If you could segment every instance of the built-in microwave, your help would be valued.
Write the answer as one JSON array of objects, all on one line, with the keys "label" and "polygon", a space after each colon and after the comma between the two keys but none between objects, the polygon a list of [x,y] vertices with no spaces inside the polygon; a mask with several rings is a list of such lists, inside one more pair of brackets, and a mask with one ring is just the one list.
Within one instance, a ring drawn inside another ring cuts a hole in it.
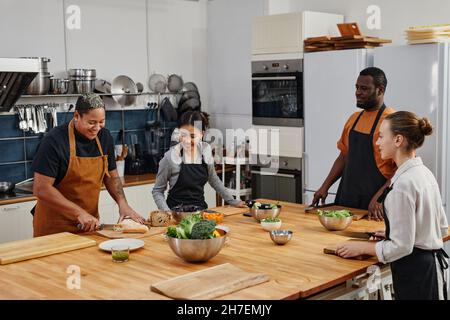
[{"label": "built-in microwave", "polygon": [[303,59],[290,60],[252,61],[252,124],[257,125],[297,127],[303,126]]}]

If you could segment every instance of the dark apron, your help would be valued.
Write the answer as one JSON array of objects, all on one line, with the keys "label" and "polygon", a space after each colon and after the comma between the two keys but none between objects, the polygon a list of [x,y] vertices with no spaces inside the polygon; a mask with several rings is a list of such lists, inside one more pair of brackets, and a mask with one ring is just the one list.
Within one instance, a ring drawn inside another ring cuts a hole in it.
[{"label": "dark apron", "polygon": [[358,208],[367,210],[370,202],[375,193],[385,184],[386,180],[377,167],[373,150],[373,136],[380,118],[385,109],[384,103],[379,111],[369,134],[360,133],[354,130],[364,111],[361,112],[352,127],[349,133],[349,148],[344,169],[335,199],[335,204],[342,206],[354,208]]},{"label": "dark apron", "polygon": [[[181,163],[181,167],[177,181],[174,186],[170,189],[167,200],[167,204],[171,209],[176,206],[181,205],[192,205],[200,207],[206,210],[208,206],[204,198],[204,186],[208,180],[208,170],[207,165],[204,160],[202,155],[202,164],[185,164],[183,159]],[[183,150],[181,150],[181,157],[183,157]]]},{"label": "dark apron", "polygon": [[[438,280],[436,268],[436,257],[440,266],[443,282],[443,292],[444,300],[447,300],[447,285],[444,276],[444,270],[448,268],[448,262],[444,259],[449,257],[443,248],[436,250],[424,250],[414,246],[412,254],[390,263],[392,273],[394,292],[394,296],[396,300],[439,300],[439,295]],[[390,227],[389,220],[385,212],[384,202],[387,195],[392,189],[392,186],[385,189],[383,193],[379,198],[378,201],[383,203],[383,213],[386,226],[385,236],[386,240],[390,240]]]}]

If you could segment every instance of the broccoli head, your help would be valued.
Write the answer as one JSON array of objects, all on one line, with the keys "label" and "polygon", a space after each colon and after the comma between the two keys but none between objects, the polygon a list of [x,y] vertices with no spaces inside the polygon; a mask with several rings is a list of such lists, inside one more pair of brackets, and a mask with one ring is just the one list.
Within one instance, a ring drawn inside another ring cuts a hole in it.
[{"label": "broccoli head", "polygon": [[177,232],[177,237],[183,239],[187,239],[191,238],[191,232],[194,225],[199,222],[203,220],[200,214],[190,214],[183,218],[179,223],[176,228]]},{"label": "broccoli head", "polygon": [[215,221],[211,220],[201,220],[201,221],[194,224],[192,228],[191,235],[191,239],[206,239],[213,238],[213,233],[215,230],[215,225],[216,225]]}]

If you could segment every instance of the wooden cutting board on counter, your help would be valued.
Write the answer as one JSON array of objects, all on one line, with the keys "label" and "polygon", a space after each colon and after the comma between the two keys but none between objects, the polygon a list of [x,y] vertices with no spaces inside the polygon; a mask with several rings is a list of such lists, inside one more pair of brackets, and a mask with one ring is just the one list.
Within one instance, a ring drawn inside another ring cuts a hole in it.
[{"label": "wooden cutting board on counter", "polygon": [[26,260],[55,254],[79,249],[94,246],[96,245],[96,241],[91,239],[67,232],[64,232],[55,234],[23,240],[16,241],[0,244],[0,265],[3,265]]},{"label": "wooden cutting board on counter", "polygon": [[212,211],[225,214],[224,215],[224,216],[228,216],[233,215],[242,214],[246,212],[248,212],[251,210],[248,208],[240,208],[229,206],[224,206],[226,207],[222,207],[214,208]]},{"label": "wooden cutting board on counter", "polygon": [[354,216],[354,220],[359,220],[368,215],[368,210],[366,210],[354,208],[345,207],[332,204],[327,204],[321,206],[315,207],[311,210],[307,210],[306,212],[308,213],[312,213],[317,214],[317,210],[324,210],[322,211],[329,210],[347,210],[351,212]]},{"label": "wooden cutting board on counter", "polygon": [[190,273],[164,281],[151,285],[150,290],[174,299],[193,300],[203,300],[212,299],[249,287],[257,285],[264,282],[269,281],[269,276],[265,274],[247,272],[229,263],[225,263],[217,266],[212,267],[199,271]]}]

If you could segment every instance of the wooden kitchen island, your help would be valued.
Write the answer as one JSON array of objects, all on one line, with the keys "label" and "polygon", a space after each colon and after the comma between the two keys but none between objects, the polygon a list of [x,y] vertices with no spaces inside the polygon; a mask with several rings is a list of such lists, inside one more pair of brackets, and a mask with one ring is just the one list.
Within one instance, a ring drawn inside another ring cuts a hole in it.
[{"label": "wooden kitchen island", "polygon": [[[283,222],[282,229],[289,229],[293,231],[293,239],[285,246],[277,246],[271,240],[269,234],[252,218],[241,215],[249,209],[226,208],[218,207],[217,211],[228,212],[222,224],[230,228],[229,241],[217,256],[205,263],[195,264],[185,262],[174,254],[160,233],[144,238],[145,246],[131,253],[129,262],[120,264],[112,262],[110,253],[101,251],[97,246],[6,265],[0,266],[0,299],[167,299],[166,297],[150,291],[150,285],[173,277],[225,263],[230,263],[246,271],[265,273],[270,276],[270,281],[221,297],[223,299],[296,299],[309,297],[365,273],[368,267],[377,263],[376,257],[366,260],[348,260],[323,253],[324,247],[345,241],[347,237],[331,233],[322,227],[315,214],[305,213],[303,205],[279,202],[283,207],[280,217]],[[363,219],[358,221],[354,221],[346,231],[372,231],[384,229],[383,223]],[[68,269],[71,265],[79,266],[81,273],[80,289],[67,289],[66,282],[69,276]],[[86,235],[99,243],[108,239],[95,235]],[[161,228],[162,233],[166,228]]]}]

